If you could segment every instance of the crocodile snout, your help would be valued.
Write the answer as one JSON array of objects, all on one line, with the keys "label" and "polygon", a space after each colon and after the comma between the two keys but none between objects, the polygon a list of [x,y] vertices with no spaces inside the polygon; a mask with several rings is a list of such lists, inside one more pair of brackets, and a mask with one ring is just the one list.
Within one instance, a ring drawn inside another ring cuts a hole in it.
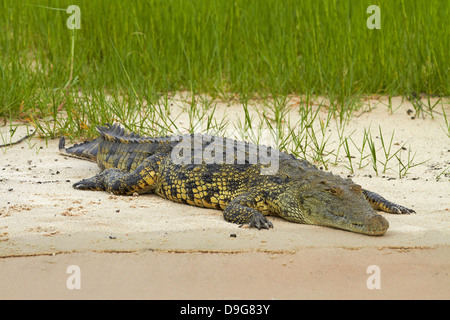
[{"label": "crocodile snout", "polygon": [[369,215],[365,220],[365,225],[367,229],[367,232],[372,235],[382,235],[386,232],[389,227],[389,222],[382,216],[378,214],[374,214],[376,215]]}]

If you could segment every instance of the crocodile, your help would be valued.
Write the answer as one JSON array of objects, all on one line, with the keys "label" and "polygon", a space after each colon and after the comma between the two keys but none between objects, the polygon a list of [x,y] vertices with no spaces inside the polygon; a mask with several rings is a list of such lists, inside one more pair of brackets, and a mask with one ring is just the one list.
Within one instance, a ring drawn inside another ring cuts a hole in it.
[{"label": "crocodile", "polygon": [[96,126],[100,137],[66,148],[64,136],[60,139],[59,148],[63,154],[96,162],[102,171],[93,177],[76,182],[73,187],[80,190],[100,190],[119,195],[154,193],[164,198],[177,202],[196,206],[223,210],[223,216],[226,221],[260,229],[274,228],[272,222],[265,217],[268,215],[275,215],[292,222],[331,227],[368,235],[383,235],[389,227],[388,221],[375,210],[398,214],[409,214],[415,211],[389,201],[376,193],[364,189],[350,179],[341,177],[320,169],[306,160],[297,158],[293,155],[273,148],[216,136],[200,134],[184,134],[162,137],[147,137],[126,131],[119,123]]}]

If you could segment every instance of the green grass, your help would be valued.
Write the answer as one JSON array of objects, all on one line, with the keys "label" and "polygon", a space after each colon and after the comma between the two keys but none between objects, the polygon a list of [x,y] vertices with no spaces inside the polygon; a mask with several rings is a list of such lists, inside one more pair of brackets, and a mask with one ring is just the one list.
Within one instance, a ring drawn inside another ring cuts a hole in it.
[{"label": "green grass", "polygon": [[258,95],[298,93],[327,95],[337,102],[339,112],[343,112],[352,96],[367,93],[383,93],[395,95],[405,95],[415,91],[449,96],[450,89],[448,49],[450,45],[450,28],[446,28],[450,11],[450,1],[376,1],[381,11],[381,30],[370,30],[366,28],[367,8],[373,1],[340,1],[230,0],[202,1],[179,0],[147,1],[75,1],[81,11],[81,30],[75,30],[75,40],[66,25],[67,12],[51,8],[67,8],[74,1],[23,1],[1,0],[0,5],[0,34],[1,60],[0,115],[7,117],[10,110],[16,116],[21,111],[26,113],[37,107],[46,111],[53,98],[61,99],[64,92],[54,92],[66,86],[73,71],[71,89],[87,93],[93,90],[102,90],[114,95],[133,94],[138,101],[155,99],[160,93],[184,90],[209,93],[225,99],[232,93],[237,93],[242,100]]},{"label": "green grass", "polygon": [[[257,120],[272,131],[278,147],[323,165],[336,164],[341,147],[350,171],[356,166],[368,166],[366,159],[371,159],[374,171],[387,170],[387,163],[395,158],[399,160],[399,171],[405,172],[412,163],[413,155],[401,162],[396,150],[391,150],[392,140],[383,147],[385,162],[377,159],[374,142],[369,131],[360,149],[361,159],[352,160],[350,146],[355,144],[350,136],[342,135],[345,123],[360,106],[361,97],[372,94],[385,94],[389,96],[388,110],[393,113],[390,97],[398,95],[409,97],[419,94],[426,97],[424,101],[412,100],[417,115],[433,117],[442,103],[430,103],[431,95],[450,96],[450,29],[448,25],[450,2],[438,0],[341,0],[214,0],[106,1],[68,0],[26,1],[0,0],[0,118],[30,121],[42,137],[52,138],[63,134],[71,138],[90,137],[95,134],[95,125],[119,121],[135,132],[157,135],[186,130],[192,132],[201,127],[211,133],[223,133],[228,124],[225,119],[216,119],[214,100],[237,100],[244,106],[245,119],[235,127],[242,136],[253,135],[252,140],[258,141],[258,128],[251,123]],[[171,95],[179,91],[190,92],[187,110],[189,121],[181,126],[170,112]],[[301,120],[288,126],[285,118],[290,94],[306,97],[299,111]],[[325,121],[317,119],[318,109],[308,108],[309,101],[318,96],[326,96],[329,101],[329,115]],[[381,30],[369,30],[366,26],[367,6],[377,4],[381,11]],[[73,3],[81,9],[81,30],[69,30],[65,24],[69,16],[64,10]],[[327,150],[329,136],[326,131],[331,120],[336,117],[340,122],[338,150]],[[259,111],[259,118],[251,119],[247,109],[251,99],[260,99],[262,107]],[[317,120],[321,127],[314,129],[313,125]],[[205,93],[212,99],[202,98]]]}]

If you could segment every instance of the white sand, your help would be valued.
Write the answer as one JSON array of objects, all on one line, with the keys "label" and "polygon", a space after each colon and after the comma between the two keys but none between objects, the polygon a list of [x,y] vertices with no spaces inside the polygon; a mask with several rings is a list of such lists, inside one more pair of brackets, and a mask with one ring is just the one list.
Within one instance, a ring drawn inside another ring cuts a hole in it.
[{"label": "white sand", "polygon": [[[396,148],[406,143],[416,155],[414,162],[429,161],[412,169],[404,179],[398,179],[398,174],[394,171],[376,176],[369,166],[356,172],[352,179],[366,188],[379,193],[390,200],[414,209],[418,213],[411,215],[394,215],[382,213],[389,220],[390,228],[384,236],[374,237],[323,227],[294,224],[275,217],[270,217],[275,229],[259,231],[224,222],[221,211],[200,208],[179,204],[151,195],[143,195],[136,197],[113,196],[105,192],[77,191],[72,188],[72,183],[95,174],[100,171],[96,164],[58,155],[58,140],[50,140],[48,144],[36,138],[31,139],[31,148],[27,141],[0,151],[0,258],[5,267],[10,263],[24,265],[22,258],[5,259],[15,257],[67,253],[88,254],[95,252],[123,252],[142,253],[143,259],[146,251],[167,252],[241,252],[291,254],[316,248],[318,254],[331,248],[358,249],[352,259],[357,259],[357,252],[365,252],[364,257],[371,256],[365,250],[419,250],[430,250],[434,265],[440,266],[438,274],[448,274],[450,267],[450,185],[448,175],[436,181],[436,175],[450,165],[450,141],[441,127],[445,122],[438,109],[433,120],[429,116],[412,120],[406,111],[412,108],[406,101],[391,115],[385,106],[379,103],[371,112],[362,112],[346,126],[346,134],[356,130],[352,136],[355,142],[361,143],[364,128],[371,126],[374,140],[380,124],[385,138],[389,140],[394,127]],[[225,113],[237,117],[242,117],[239,106],[219,105],[216,111],[217,115]],[[349,173],[343,165],[328,168],[334,173],[345,176]],[[450,297],[448,282],[445,290],[437,291],[442,293],[439,297]],[[407,268],[407,262],[400,259],[397,265],[401,268]],[[7,136],[8,127],[2,127],[2,135]],[[446,103],[445,110],[450,115],[450,107]],[[227,297],[218,293],[215,298]],[[249,291],[244,297],[253,297]],[[393,102],[400,103],[400,97]],[[296,114],[293,106],[292,117]],[[18,131],[15,136],[22,137]],[[337,136],[330,139],[337,141]]]}]

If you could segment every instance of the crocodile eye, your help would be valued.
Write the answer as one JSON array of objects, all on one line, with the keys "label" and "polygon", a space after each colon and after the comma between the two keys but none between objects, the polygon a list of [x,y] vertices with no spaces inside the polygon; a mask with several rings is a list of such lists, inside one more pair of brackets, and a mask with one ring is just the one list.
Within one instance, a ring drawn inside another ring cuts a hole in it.
[{"label": "crocodile eye", "polygon": [[340,196],[342,193],[343,192],[341,188],[335,187],[331,187],[329,190],[330,193],[336,195]]}]

